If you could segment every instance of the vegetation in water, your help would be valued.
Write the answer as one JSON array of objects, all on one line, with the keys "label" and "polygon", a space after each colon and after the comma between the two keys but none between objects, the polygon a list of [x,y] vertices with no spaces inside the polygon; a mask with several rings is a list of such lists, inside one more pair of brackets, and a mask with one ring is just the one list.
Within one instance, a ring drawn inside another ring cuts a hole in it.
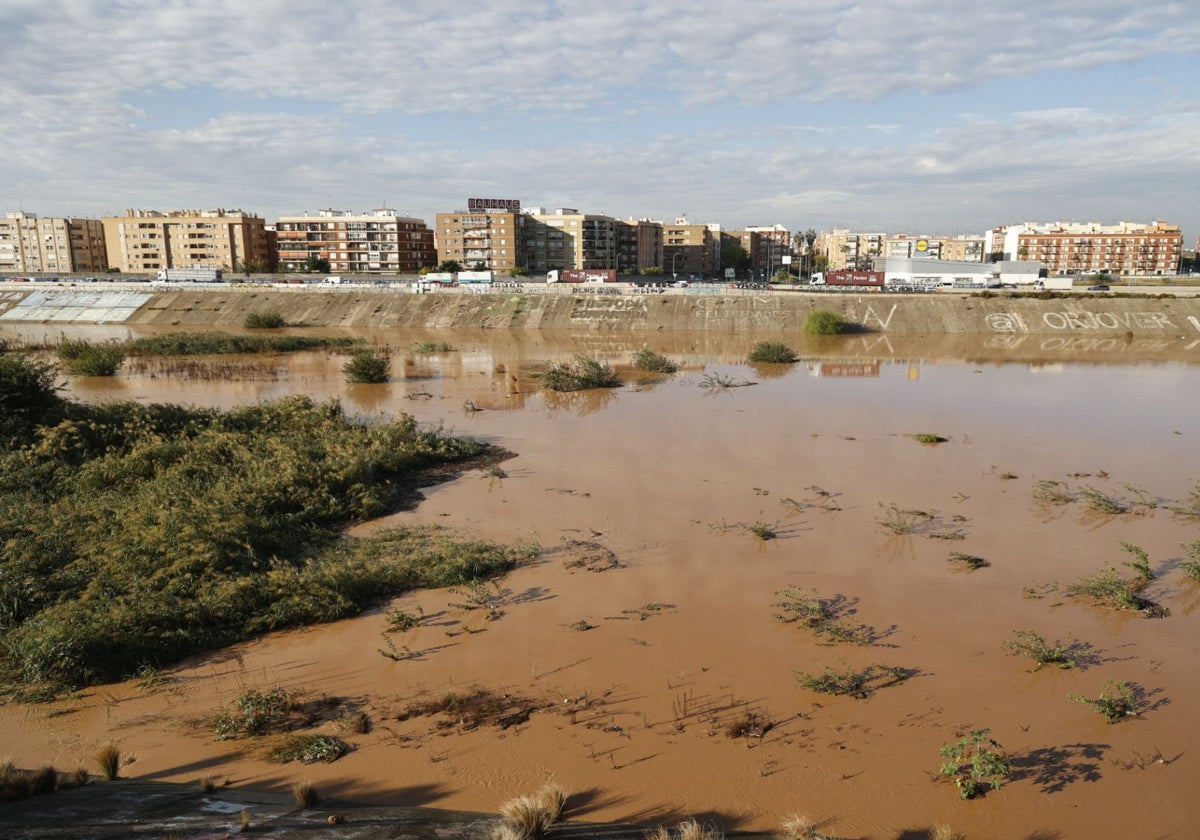
[{"label": "vegetation in water", "polygon": [[831,311],[818,309],[809,313],[804,321],[803,332],[809,335],[833,335],[842,334],[850,331],[851,325],[839,315]]},{"label": "vegetation in water", "polygon": [[360,344],[362,340],[343,337],[264,335],[240,336],[217,331],[191,333],[183,332],[138,338],[126,343],[124,347],[130,355],[208,355],[292,352],[321,349],[344,349]]},{"label": "vegetation in water", "polygon": [[[344,525],[393,511],[409,498],[424,469],[482,454],[482,444],[418,426],[411,416],[379,424],[350,423],[337,403],[318,404],[299,396],[228,411],[130,403],[80,405],[60,399],[48,368],[18,356],[4,384],[22,384],[21,390],[0,389],[13,411],[0,413],[0,547],[0,672],[10,690],[40,693],[124,678],[147,665],[158,667],[274,629],[344,618],[414,587],[457,585],[503,573],[530,550],[459,539],[440,529],[400,528],[363,538],[342,538]],[[11,357],[0,355],[0,381]]]},{"label": "vegetation in water", "polygon": [[1103,715],[1108,723],[1114,724],[1137,715],[1141,706],[1135,687],[1130,683],[1114,681],[1110,678],[1106,680],[1101,694],[1095,699],[1081,695],[1069,694],[1067,698],[1089,706]]},{"label": "vegetation in water", "polygon": [[620,379],[611,367],[589,356],[581,355],[572,363],[559,363],[552,366],[542,375],[542,383],[549,391],[570,392],[591,389],[621,387]]},{"label": "vegetation in water", "polygon": [[370,349],[361,349],[355,351],[348,362],[344,365],[343,370],[348,381],[352,383],[383,383],[388,381],[390,374],[390,361],[386,355],[378,351]]},{"label": "vegetation in water", "polygon": [[57,347],[57,353],[70,373],[83,376],[114,376],[127,355],[118,342],[93,343],[84,340],[64,338]]},{"label": "vegetation in water", "polygon": [[799,357],[792,349],[785,344],[780,342],[763,341],[755,344],[748,355],[748,360],[753,363],[773,363],[790,364],[798,361]]},{"label": "vegetation in water", "polygon": [[981,729],[970,732],[955,742],[941,746],[940,753],[944,761],[940,769],[941,775],[951,780],[957,788],[962,799],[967,800],[982,796],[990,789],[999,789],[1010,774],[1010,767],[1004,755],[1003,746],[990,737],[990,729]]},{"label": "vegetation in water", "polygon": [[286,321],[283,315],[275,310],[266,310],[264,311],[252,312],[246,315],[242,326],[248,329],[279,329],[286,326]]},{"label": "vegetation in water", "polygon": [[635,354],[633,362],[634,368],[641,371],[657,373],[676,373],[679,369],[679,365],[664,355],[644,347]]}]

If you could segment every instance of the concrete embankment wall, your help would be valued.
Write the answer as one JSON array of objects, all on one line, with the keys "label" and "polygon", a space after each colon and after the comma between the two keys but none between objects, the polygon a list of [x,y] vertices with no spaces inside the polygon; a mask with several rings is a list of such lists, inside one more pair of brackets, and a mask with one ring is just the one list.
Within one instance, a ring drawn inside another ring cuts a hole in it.
[{"label": "concrete embankment wall", "polygon": [[809,313],[818,309],[830,310],[868,331],[902,335],[1090,334],[1200,336],[1200,297],[1158,298],[1077,295],[1045,300],[1024,296],[983,297],[958,294],[912,295],[771,294],[728,296],[687,294],[623,295],[580,293],[530,294],[416,294],[370,290],[300,291],[234,287],[225,289],[146,292],[132,300],[128,291],[44,290],[0,293],[0,321],[94,323],[122,323],[128,325],[239,328],[249,312],[279,311],[290,324],[299,326],[428,329],[495,329],[577,331],[717,331],[771,335],[800,332]]}]

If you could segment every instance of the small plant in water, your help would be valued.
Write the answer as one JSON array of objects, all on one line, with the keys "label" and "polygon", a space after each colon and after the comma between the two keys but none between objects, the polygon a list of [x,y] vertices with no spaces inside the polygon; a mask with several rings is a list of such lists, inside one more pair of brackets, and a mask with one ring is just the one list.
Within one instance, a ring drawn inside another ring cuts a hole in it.
[{"label": "small plant in water", "polygon": [[1079,492],[1088,509],[1096,513],[1107,515],[1115,515],[1127,513],[1130,508],[1124,502],[1091,486],[1081,487]]},{"label": "small plant in water", "polygon": [[388,381],[390,372],[390,362],[386,355],[371,349],[362,349],[354,352],[348,362],[344,365],[343,370],[348,381],[352,383],[383,383]]},{"label": "small plant in water", "polygon": [[744,527],[761,541],[766,541],[774,539],[778,536],[774,526],[758,519],[758,521]]},{"label": "small plant in water", "polygon": [[1140,611],[1150,617],[1164,617],[1170,613],[1166,608],[1140,594],[1148,582],[1142,579],[1128,580],[1121,577],[1113,567],[1107,566],[1100,571],[1068,586],[1065,591],[1068,596],[1087,597],[1097,604],[1118,610]]},{"label": "small plant in water", "polygon": [[920,433],[913,436],[916,441],[926,445],[935,445],[946,442],[950,439],[934,433]]},{"label": "small plant in water", "polygon": [[865,699],[878,690],[901,683],[910,676],[910,672],[898,667],[876,664],[860,669],[845,667],[839,670],[826,665],[822,674],[816,675],[802,671],[793,672],[801,687],[820,693],[835,695],[846,695],[859,699]]},{"label": "small plant in water", "polygon": [[1122,550],[1131,555],[1134,559],[1130,561],[1126,561],[1121,564],[1136,571],[1139,581],[1149,582],[1155,579],[1156,575],[1150,565],[1148,555],[1142,548],[1124,541],[1120,542]]},{"label": "small plant in water", "polygon": [[620,379],[611,367],[589,356],[581,355],[572,363],[559,363],[554,365],[542,375],[542,382],[547,389],[560,392],[568,392],[591,389],[621,387]]},{"label": "small plant in water", "polygon": [[796,623],[809,629],[818,636],[830,642],[860,645],[872,645],[878,635],[872,626],[849,622],[838,613],[845,611],[845,600],[841,595],[823,599],[815,590],[810,595],[794,586],[775,592],[782,599],[773,604],[777,611],[773,616],[777,620],[786,623]]},{"label": "small plant in water", "polygon": [[635,369],[648,372],[659,373],[676,373],[679,369],[679,365],[663,355],[644,347],[635,354],[633,362]]},{"label": "small plant in water", "polygon": [[1068,699],[1083,703],[1091,707],[1102,714],[1108,723],[1115,724],[1138,714],[1139,704],[1134,687],[1130,683],[1114,681],[1110,678],[1105,681],[1104,688],[1098,698],[1091,698],[1081,695],[1069,694]]},{"label": "small plant in water", "polygon": [[942,746],[939,753],[945,760],[940,768],[941,775],[950,779],[955,785],[962,799],[967,800],[984,795],[988,789],[999,789],[1010,773],[1010,767],[1004,756],[1002,745],[990,737],[990,729],[973,730],[955,742]]},{"label": "small plant in water", "polygon": [[423,609],[418,606],[415,612],[408,612],[396,607],[389,608],[385,613],[389,631],[402,632],[418,627],[424,619]]},{"label": "small plant in water", "polygon": [[1181,545],[1189,559],[1182,562],[1179,566],[1186,575],[1196,581],[1200,581],[1200,539],[1190,543],[1182,544]]},{"label": "small plant in water", "polygon": [[1043,637],[1031,630],[1013,630],[1015,639],[1004,643],[1005,649],[1012,655],[1024,656],[1036,663],[1035,670],[1046,664],[1053,664],[1062,669],[1070,669],[1078,666],[1085,648],[1073,640],[1068,643],[1057,642],[1052,645]]},{"label": "small plant in water", "polygon": [[456,348],[450,344],[445,342],[441,342],[425,341],[412,344],[412,352],[419,354],[445,353],[454,352]]},{"label": "small plant in water", "polygon": [[1033,491],[1034,500],[1055,504],[1068,504],[1074,500],[1065,482],[1051,480],[1040,480],[1034,482]]},{"label": "small plant in water", "polygon": [[990,564],[987,560],[981,557],[960,552],[951,552],[948,558],[948,562],[959,564],[971,570],[975,570],[989,566]]},{"label": "small plant in water", "polygon": [[798,356],[790,347],[780,342],[763,341],[756,343],[748,355],[748,361],[755,363],[773,363],[790,364],[799,360]]}]

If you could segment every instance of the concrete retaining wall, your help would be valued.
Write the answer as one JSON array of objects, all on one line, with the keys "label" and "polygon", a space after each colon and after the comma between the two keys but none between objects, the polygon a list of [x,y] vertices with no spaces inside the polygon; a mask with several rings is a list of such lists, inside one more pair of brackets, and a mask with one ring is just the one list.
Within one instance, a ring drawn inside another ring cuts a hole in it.
[{"label": "concrete retaining wall", "polygon": [[[717,331],[771,335],[801,332],[807,315],[818,308],[833,311],[868,331],[892,334],[1051,334],[1200,336],[1200,298],[1151,298],[1077,295],[1041,301],[1028,296],[987,298],[956,294],[918,295],[846,295],[768,294],[731,296],[675,294],[647,295],[553,294],[414,294],[392,291],[299,291],[233,287],[225,289],[156,292],[135,309],[104,308],[89,291],[90,308],[129,325],[235,328],[253,311],[278,310],[290,324],[299,326],[434,329],[495,329],[585,331]],[[56,299],[78,324],[82,309],[70,290],[6,293],[0,304],[0,320],[43,322],[56,320]]]}]

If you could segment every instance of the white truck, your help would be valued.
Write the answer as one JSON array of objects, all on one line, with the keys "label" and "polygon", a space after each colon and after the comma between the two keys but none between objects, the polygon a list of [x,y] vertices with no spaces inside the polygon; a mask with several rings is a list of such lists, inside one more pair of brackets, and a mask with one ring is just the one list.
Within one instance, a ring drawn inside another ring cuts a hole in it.
[{"label": "white truck", "polygon": [[222,278],[221,269],[208,267],[192,267],[188,268],[171,268],[158,271],[156,275],[158,281],[163,282],[220,282]]},{"label": "white truck", "polygon": [[1033,283],[1031,288],[1036,291],[1068,291],[1072,289],[1073,285],[1073,278],[1068,276],[1048,276],[1037,280]]}]

